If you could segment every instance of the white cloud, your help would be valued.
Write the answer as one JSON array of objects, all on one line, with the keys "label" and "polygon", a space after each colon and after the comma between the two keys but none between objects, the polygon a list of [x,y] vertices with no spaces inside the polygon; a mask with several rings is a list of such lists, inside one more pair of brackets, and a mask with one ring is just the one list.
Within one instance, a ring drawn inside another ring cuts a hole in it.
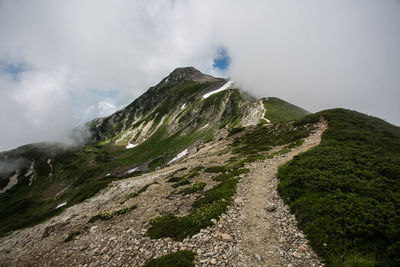
[{"label": "white cloud", "polygon": [[[67,130],[86,119],[104,115],[127,104],[177,67],[190,65],[210,74],[222,74],[211,67],[221,45],[226,48],[231,58],[231,65],[227,74],[246,89],[260,96],[278,96],[312,111],[339,106],[351,108],[379,116],[399,125],[400,105],[398,105],[400,77],[400,35],[398,31],[400,6],[398,1],[348,0],[332,0],[328,1],[308,0],[300,2],[292,0],[244,1],[235,0],[169,1],[156,0],[140,1],[58,1],[48,0],[26,1],[2,0],[0,4],[0,62],[26,66],[25,71],[15,75],[0,67],[0,124],[8,126],[0,128],[0,150],[6,149],[37,140],[65,140]],[[117,93],[111,97],[94,92],[106,92],[117,89]]]},{"label": "white cloud", "polygon": [[11,148],[25,143],[36,142],[45,140],[58,141],[66,141],[67,134],[73,124],[73,119],[71,106],[69,102],[69,96],[65,90],[64,85],[64,74],[60,73],[53,73],[49,74],[33,72],[20,73],[20,82],[16,82],[3,75],[0,79],[0,122],[2,126],[0,130],[0,138],[1,136],[0,148]]}]

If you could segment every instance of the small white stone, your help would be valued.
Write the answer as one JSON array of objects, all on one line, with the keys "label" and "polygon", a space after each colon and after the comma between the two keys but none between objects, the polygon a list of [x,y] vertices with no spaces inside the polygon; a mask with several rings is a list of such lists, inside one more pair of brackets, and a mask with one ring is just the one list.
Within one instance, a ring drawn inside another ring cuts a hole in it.
[{"label": "small white stone", "polygon": [[228,234],[225,233],[221,234],[221,236],[222,240],[227,241],[231,241],[232,239],[232,237]]}]

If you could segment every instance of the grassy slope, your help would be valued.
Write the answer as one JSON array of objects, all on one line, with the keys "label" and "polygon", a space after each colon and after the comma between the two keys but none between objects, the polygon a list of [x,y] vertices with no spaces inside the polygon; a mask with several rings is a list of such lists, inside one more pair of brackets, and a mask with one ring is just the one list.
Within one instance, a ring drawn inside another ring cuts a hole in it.
[{"label": "grassy slope", "polygon": [[354,255],[365,255],[361,258],[369,258],[368,262],[372,265],[375,257],[378,265],[385,266],[400,266],[400,128],[373,117],[368,116],[352,111],[341,109],[332,109],[308,116],[301,123],[318,120],[320,116],[324,116],[328,121],[330,127],[323,135],[321,144],[317,147],[296,157],[290,162],[280,168],[278,175],[280,179],[279,191],[298,218],[299,224],[306,234],[315,250],[329,262],[333,265],[343,265],[342,259],[349,265]]},{"label": "grassy slope", "polygon": [[273,123],[296,120],[299,119],[311,113],[299,107],[294,105],[275,97],[270,97],[263,100],[264,106],[267,111],[264,117],[269,120]]},{"label": "grassy slope", "polygon": [[[34,156],[30,155],[26,159],[35,159],[36,178],[31,187],[29,185],[29,179],[21,177],[20,181],[17,186],[0,197],[0,237],[14,230],[33,225],[50,217],[70,206],[93,196],[112,181],[140,174],[136,173],[130,175],[124,174],[127,170],[142,165],[148,165],[149,171],[165,164],[185,148],[200,140],[207,141],[211,139],[214,131],[212,127],[198,131],[194,128],[186,134],[181,130],[172,135],[168,134],[167,126],[170,122],[168,116],[159,128],[143,143],[132,149],[126,149],[108,142],[102,142],[86,146],[82,148],[77,148],[59,153],[55,156],[37,152]],[[208,85],[184,81],[176,89],[185,100],[193,101],[195,94]],[[172,104],[178,101],[177,95],[169,95],[155,111],[147,116],[159,121],[161,118],[160,114],[165,115],[168,110],[173,108]],[[199,119],[205,118],[219,106],[227,91],[210,97],[206,100],[213,102],[212,106],[207,105],[208,101],[203,103],[203,110],[199,115]],[[50,156],[52,160],[52,164],[54,168],[53,177],[49,179],[50,168],[46,161]],[[55,206],[65,201],[69,203],[62,208],[55,211]],[[69,189],[57,196],[55,195],[69,185]],[[111,176],[105,176],[110,172]]]},{"label": "grassy slope", "polygon": [[[68,207],[94,195],[99,191],[107,186],[112,181],[132,176],[136,174],[124,175],[124,171],[148,162],[150,171],[167,162],[173,157],[191,144],[203,138],[208,139],[212,130],[197,132],[193,132],[183,136],[179,133],[169,136],[164,124],[145,142],[134,148],[128,150],[111,144],[101,145],[90,145],[83,148],[59,154],[53,158],[52,162],[54,169],[53,177],[49,179],[48,174],[50,170],[46,162],[48,156],[43,156],[40,165],[41,169],[36,169],[36,177],[31,187],[29,185],[29,178],[21,178],[17,186],[0,196],[0,236],[17,229],[33,225],[56,214]],[[68,201],[68,205],[58,210],[54,208],[63,201]],[[69,184],[70,186],[64,193],[57,196],[55,195]],[[110,176],[105,175],[112,172]]]}]

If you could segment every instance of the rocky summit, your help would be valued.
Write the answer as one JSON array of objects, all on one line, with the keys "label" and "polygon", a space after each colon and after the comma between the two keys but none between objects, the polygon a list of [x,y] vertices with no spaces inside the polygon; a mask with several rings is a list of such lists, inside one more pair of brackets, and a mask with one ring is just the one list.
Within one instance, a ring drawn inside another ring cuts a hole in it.
[{"label": "rocky summit", "polygon": [[400,244],[398,199],[399,193],[400,128],[376,118],[345,109],[335,109],[312,113],[275,97],[255,98],[236,86],[232,80],[209,76],[191,67],[177,69],[126,107],[107,117],[95,119],[81,128],[88,132],[82,145],[73,146],[57,143],[37,143],[0,153],[0,160],[6,168],[0,169],[0,266],[289,266],[375,266],[394,266],[400,263],[398,249]]}]

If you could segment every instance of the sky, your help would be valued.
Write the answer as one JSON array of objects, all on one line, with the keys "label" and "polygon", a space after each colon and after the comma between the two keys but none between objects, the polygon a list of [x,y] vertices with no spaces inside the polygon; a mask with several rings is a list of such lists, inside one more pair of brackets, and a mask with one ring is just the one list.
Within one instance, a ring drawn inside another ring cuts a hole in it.
[{"label": "sky", "polygon": [[148,0],[144,1],[118,0],[111,1],[99,0],[76,1],[44,0],[0,0],[0,152],[28,143],[42,141],[68,141],[70,129],[93,118],[108,115],[127,105],[178,67],[191,66],[212,75],[232,78],[239,87],[259,97],[276,96],[313,112],[329,108],[344,107],[379,117],[400,126],[400,29],[400,0],[306,0],[302,1],[290,0]]}]

